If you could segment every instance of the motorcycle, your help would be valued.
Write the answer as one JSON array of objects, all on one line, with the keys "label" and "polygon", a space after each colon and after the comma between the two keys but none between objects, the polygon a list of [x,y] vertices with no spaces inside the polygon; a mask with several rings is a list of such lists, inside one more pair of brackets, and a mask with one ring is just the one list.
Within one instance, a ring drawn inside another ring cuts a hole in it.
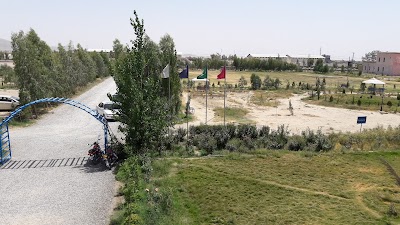
[{"label": "motorcycle", "polygon": [[94,146],[88,151],[89,158],[88,160],[95,164],[99,163],[99,162],[102,158],[103,153],[102,152],[100,146],[97,141],[90,146]]},{"label": "motorcycle", "polygon": [[109,169],[111,169],[113,165],[117,162],[118,158],[118,157],[112,149],[111,146],[108,145],[106,148],[105,154],[103,156],[105,163],[106,167]]},{"label": "motorcycle", "polygon": [[118,157],[112,149],[111,146],[107,146],[105,153],[103,153],[100,146],[97,141],[90,146],[94,146],[88,151],[89,158],[88,160],[95,164],[99,163],[102,158],[104,162],[106,167],[109,169],[111,169],[113,165],[117,162],[118,158]]}]

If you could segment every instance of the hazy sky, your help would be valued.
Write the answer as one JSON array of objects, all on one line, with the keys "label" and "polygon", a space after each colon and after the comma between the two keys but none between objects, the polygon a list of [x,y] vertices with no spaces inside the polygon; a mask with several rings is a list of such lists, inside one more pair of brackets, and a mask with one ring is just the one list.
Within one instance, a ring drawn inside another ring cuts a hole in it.
[{"label": "hazy sky", "polygon": [[173,37],[178,52],[186,54],[208,55],[212,53],[233,54],[244,56],[249,53],[284,54],[318,54],[321,47],[323,54],[329,54],[335,59],[346,59],[354,53],[357,60],[365,53],[375,49],[383,51],[400,51],[400,0],[257,0],[231,0],[227,1],[217,0],[188,1],[180,0],[113,0],[0,0],[1,17],[0,28],[0,38],[10,40],[11,33],[32,28],[50,45],[55,46],[59,43],[66,44],[71,40],[75,44],[79,43],[86,48],[111,48],[113,39],[118,38],[123,43],[128,43],[134,36],[129,20],[135,9],[144,21],[146,32],[154,42],[158,42],[161,36],[167,33]]}]

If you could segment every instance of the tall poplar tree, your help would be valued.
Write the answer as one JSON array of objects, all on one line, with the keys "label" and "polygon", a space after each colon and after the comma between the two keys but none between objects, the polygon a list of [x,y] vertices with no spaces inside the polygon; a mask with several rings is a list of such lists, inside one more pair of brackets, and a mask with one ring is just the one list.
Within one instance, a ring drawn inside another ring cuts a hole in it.
[{"label": "tall poplar tree", "polygon": [[164,99],[160,96],[160,70],[154,69],[154,65],[151,64],[151,54],[148,53],[149,45],[146,45],[145,32],[143,21],[138,18],[136,11],[134,11],[134,19],[131,18],[131,24],[137,39],[131,41],[133,45],[127,52],[125,57],[120,58],[116,66],[116,73],[114,78],[117,85],[117,95],[112,99],[120,104],[121,110],[119,115],[119,119],[122,124],[119,129],[125,134],[126,143],[129,147],[125,149],[129,155],[133,155],[146,153],[154,149],[160,138],[166,134],[166,129],[168,126],[167,114],[168,116],[167,104]]}]

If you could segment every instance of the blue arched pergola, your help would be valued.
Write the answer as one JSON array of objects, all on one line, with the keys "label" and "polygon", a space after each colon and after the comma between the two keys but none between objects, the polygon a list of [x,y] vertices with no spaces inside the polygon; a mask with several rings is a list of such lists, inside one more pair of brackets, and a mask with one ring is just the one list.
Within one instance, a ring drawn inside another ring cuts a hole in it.
[{"label": "blue arched pergola", "polygon": [[33,101],[20,107],[19,107],[0,123],[1,140],[0,151],[0,164],[4,164],[6,162],[11,159],[12,156],[10,142],[8,125],[9,121],[17,115],[26,108],[32,105],[40,103],[52,102],[57,103],[62,103],[70,105],[80,109],[88,113],[96,119],[103,124],[104,134],[104,148],[105,150],[107,145],[108,139],[108,123],[106,119],[102,115],[98,114],[95,110],[93,110],[89,107],[79,102],[70,99],[64,98],[46,98]]}]

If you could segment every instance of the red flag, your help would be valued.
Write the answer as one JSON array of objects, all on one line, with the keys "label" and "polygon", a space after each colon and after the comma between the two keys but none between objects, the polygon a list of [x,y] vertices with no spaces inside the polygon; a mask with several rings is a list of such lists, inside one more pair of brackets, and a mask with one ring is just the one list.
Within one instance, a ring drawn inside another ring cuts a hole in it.
[{"label": "red flag", "polygon": [[222,70],[218,76],[217,75],[217,79],[224,79],[226,76],[226,70],[225,65],[222,69]]}]

